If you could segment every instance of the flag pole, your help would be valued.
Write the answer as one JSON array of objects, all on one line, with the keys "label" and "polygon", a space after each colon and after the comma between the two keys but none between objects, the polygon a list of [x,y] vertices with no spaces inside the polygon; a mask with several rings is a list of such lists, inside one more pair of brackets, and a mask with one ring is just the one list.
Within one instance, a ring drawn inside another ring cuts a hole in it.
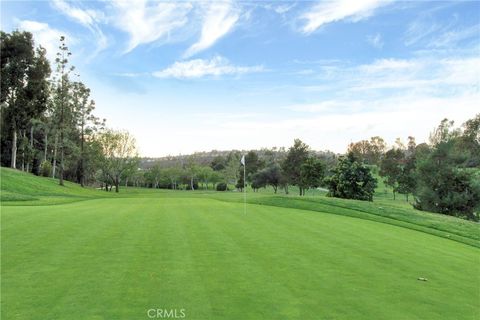
[{"label": "flag pole", "polygon": [[244,213],[246,216],[246,162],[244,158]]}]

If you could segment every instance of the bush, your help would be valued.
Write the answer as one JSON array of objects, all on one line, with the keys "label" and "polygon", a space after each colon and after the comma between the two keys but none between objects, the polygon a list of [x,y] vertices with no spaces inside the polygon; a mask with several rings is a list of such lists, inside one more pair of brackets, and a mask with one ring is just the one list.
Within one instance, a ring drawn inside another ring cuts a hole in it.
[{"label": "bush", "polygon": [[218,183],[216,187],[216,190],[219,191],[227,191],[228,189],[227,184],[222,182],[223,183]]},{"label": "bush", "polygon": [[44,161],[40,164],[40,168],[39,173],[41,176],[47,177],[51,177],[52,173],[52,166],[50,162],[48,161]]}]

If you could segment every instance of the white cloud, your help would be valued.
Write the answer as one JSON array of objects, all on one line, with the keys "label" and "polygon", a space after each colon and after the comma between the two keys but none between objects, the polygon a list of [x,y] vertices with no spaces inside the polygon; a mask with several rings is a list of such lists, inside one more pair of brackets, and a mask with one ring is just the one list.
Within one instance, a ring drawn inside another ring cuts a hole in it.
[{"label": "white cloud", "polygon": [[[408,60],[396,59],[383,59],[375,61],[371,64],[358,66],[353,69],[348,71],[356,75],[347,79],[350,86],[351,90],[374,90],[383,89],[410,90],[441,94],[449,91],[456,90],[462,92],[466,90],[479,90],[480,84],[480,58],[475,56],[469,57],[461,57],[445,59],[441,59],[432,57],[426,58],[416,58]],[[337,76],[342,78],[345,76],[338,72]]]},{"label": "white cloud", "polygon": [[355,22],[365,19],[371,16],[377,8],[390,3],[392,1],[386,0],[364,0],[360,1],[356,0],[341,0],[337,1],[324,1],[315,5],[307,12],[300,16],[300,19],[306,20],[306,22],[301,29],[302,32],[308,34],[313,32],[323,25],[330,23],[347,19],[350,21]]},{"label": "white cloud", "polygon": [[162,39],[167,41],[170,37],[172,32],[186,25],[188,21],[188,15],[192,8],[192,4],[184,2],[155,2],[148,5],[146,1],[140,0],[131,2],[123,1],[115,1],[111,3],[114,12],[110,20],[116,27],[128,33],[130,37],[129,42],[124,52],[128,53],[140,45],[154,42]]},{"label": "white cloud", "polygon": [[323,90],[322,96],[327,98],[317,100],[310,98],[308,103],[288,105],[282,108],[292,112],[288,120],[276,121],[263,120],[258,122],[230,123],[224,125],[238,126],[234,129],[247,131],[256,126],[272,129],[276,132],[296,132],[298,136],[311,141],[313,147],[330,149],[341,152],[345,150],[347,142],[351,139],[357,140],[376,135],[380,135],[392,142],[398,137],[415,136],[420,142],[428,138],[429,134],[445,116],[459,124],[478,113],[478,101],[480,101],[480,58],[473,52],[468,56],[455,56],[444,58],[430,55],[409,59],[381,59],[359,66],[339,66],[326,82],[335,82],[334,86]]},{"label": "white cloud", "polygon": [[54,28],[52,28],[46,23],[36,21],[28,20],[23,20],[18,22],[18,29],[28,31],[33,34],[36,45],[40,45],[47,50],[47,57],[52,64],[55,60],[56,56],[60,42],[60,36],[65,36],[69,44],[75,43],[76,39],[66,33]]},{"label": "white cloud", "polygon": [[404,42],[405,45],[408,46],[414,45],[423,39],[430,36],[441,28],[438,24],[433,21],[430,17],[426,17],[422,16],[422,18],[416,20],[409,24],[404,36],[405,41]]},{"label": "white cloud", "polygon": [[374,34],[376,35],[371,35],[367,36],[367,42],[373,46],[374,48],[381,49],[383,48],[384,43],[380,34],[378,33]]},{"label": "white cloud", "polygon": [[239,19],[240,15],[239,10],[230,2],[213,2],[208,4],[203,15],[203,24],[200,37],[198,41],[188,48],[184,55],[185,58],[191,57],[197,53],[210,47],[216,43],[221,38],[231,31],[234,26]]},{"label": "white cloud", "polygon": [[[316,104],[306,104],[301,112],[311,112],[306,116],[302,114],[292,115],[287,119],[271,119],[272,116],[241,121],[227,121],[216,124],[215,129],[219,137],[227,137],[230,129],[234,132],[242,132],[242,135],[230,136],[229,141],[225,141],[225,145],[238,148],[251,148],[276,145],[289,146],[294,138],[300,137],[315,149],[320,150],[327,149],[337,152],[345,152],[349,141],[356,141],[378,135],[382,136],[388,143],[393,143],[397,137],[405,138],[410,135],[415,136],[418,142],[426,141],[430,132],[446,117],[460,124],[478,114],[478,102],[480,98],[479,93],[474,93],[445,98],[415,95],[392,97],[387,97],[376,100],[367,99],[363,100],[329,100]],[[345,112],[346,109],[336,109],[340,106],[349,107],[349,112]],[[262,128],[262,136],[256,134],[257,128]],[[297,105],[293,108],[300,112],[301,105]]]},{"label": "white cloud", "polygon": [[296,6],[296,3],[287,4],[289,3],[285,4],[283,4],[275,7],[273,10],[278,14],[284,14],[286,13]]},{"label": "white cloud", "polygon": [[293,111],[313,113],[324,112],[338,112],[336,113],[345,112],[352,112],[364,106],[363,101],[355,100],[328,100],[315,103],[296,104],[284,107],[284,109]]},{"label": "white cloud", "polygon": [[469,26],[465,26],[462,20],[459,19],[458,15],[454,14],[450,20],[445,22],[439,20],[427,14],[421,14],[420,16],[409,24],[407,29],[403,37],[405,46],[411,46],[416,45],[423,46],[427,48],[446,48],[451,49],[458,45],[461,42],[467,40],[478,40],[480,36],[480,24],[478,23]]},{"label": "white cloud", "polygon": [[480,37],[480,23],[475,25],[464,28],[448,30],[443,31],[441,35],[431,40],[428,46],[431,47],[450,47],[458,44],[458,42],[468,39],[474,39],[478,40]]},{"label": "white cloud", "polygon": [[83,25],[89,27],[93,26],[97,21],[104,18],[104,16],[102,12],[96,10],[88,9],[84,10],[73,6],[66,1],[62,0],[53,0],[52,5],[58,10],[69,17]]},{"label": "white cloud", "polygon": [[397,70],[405,71],[406,69],[410,69],[418,65],[418,62],[410,60],[398,59],[390,59],[380,59],[376,60],[372,63],[358,66],[358,70],[368,73],[391,72]]},{"label": "white cloud", "polygon": [[165,78],[175,78],[179,79],[198,78],[206,76],[236,75],[255,72],[260,72],[264,70],[263,66],[236,66],[231,64],[227,59],[220,56],[216,56],[209,60],[195,59],[186,61],[176,62],[168,68],[153,73],[154,77]]},{"label": "white cloud", "polygon": [[52,3],[54,7],[68,17],[79,23],[89,29],[96,38],[96,49],[93,53],[93,56],[107,47],[108,43],[107,38],[99,27],[98,23],[105,21],[105,17],[103,12],[97,10],[87,9],[83,9],[75,7],[66,1],[62,0],[54,0]]}]

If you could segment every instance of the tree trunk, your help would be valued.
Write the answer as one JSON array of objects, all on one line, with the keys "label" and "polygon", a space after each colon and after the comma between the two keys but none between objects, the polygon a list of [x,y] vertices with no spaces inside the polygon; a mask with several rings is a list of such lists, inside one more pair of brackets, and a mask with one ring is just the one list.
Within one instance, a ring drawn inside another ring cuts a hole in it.
[{"label": "tree trunk", "polygon": [[23,144],[25,136],[25,131],[20,130],[20,134],[22,138],[22,144],[21,142],[22,148],[22,158],[21,171],[25,171],[25,146]]},{"label": "tree trunk", "polygon": [[59,185],[64,186],[64,154],[63,137],[63,132],[61,132],[61,139],[62,143],[61,148],[60,161]]},{"label": "tree trunk", "polygon": [[17,146],[17,132],[15,127],[14,126],[13,133],[12,145],[11,154],[11,168],[16,168],[16,164]]},{"label": "tree trunk", "polygon": [[[30,172],[30,161],[34,162],[33,161],[33,139],[34,128],[33,123],[30,129],[30,150],[32,157],[32,159],[29,159],[29,161],[27,163],[26,171],[29,172]],[[32,170],[33,168],[33,162],[32,164]]]},{"label": "tree trunk", "polygon": [[192,192],[194,189],[193,181],[194,179],[192,175],[191,182],[191,188]]},{"label": "tree trunk", "polygon": [[[65,83],[65,63],[63,62],[61,68],[61,99],[60,103],[61,103],[59,126],[60,132],[60,149],[61,153],[60,156],[59,181],[59,185],[64,186],[64,149],[65,141],[64,143],[65,109],[65,102],[66,98]],[[65,61],[65,50],[62,53],[62,59]]]},{"label": "tree trunk", "polygon": [[56,166],[57,158],[58,140],[58,133],[56,133],[55,136],[54,149],[53,160],[52,177],[55,178],[56,174]]},{"label": "tree trunk", "polygon": [[396,194],[394,190],[393,192],[393,200],[397,199],[396,198]]},{"label": "tree trunk", "polygon": [[84,170],[84,125],[82,122],[81,131],[81,143],[80,162],[80,183],[81,187],[84,187],[85,182],[84,179],[85,181],[84,175],[85,177]]},{"label": "tree trunk", "polygon": [[44,148],[44,161],[47,161],[48,144],[48,135],[47,130],[45,130],[45,134],[44,143],[45,143]]},{"label": "tree trunk", "polygon": [[[63,186],[64,184],[64,135],[63,128],[61,128],[60,133],[60,156],[59,175],[59,185]],[[63,110],[62,113],[63,115]]]}]

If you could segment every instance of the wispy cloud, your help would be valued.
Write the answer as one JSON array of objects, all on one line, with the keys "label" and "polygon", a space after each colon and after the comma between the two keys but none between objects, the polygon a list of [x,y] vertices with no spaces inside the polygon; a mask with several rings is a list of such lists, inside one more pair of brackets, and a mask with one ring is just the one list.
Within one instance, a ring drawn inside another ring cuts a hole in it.
[{"label": "wispy cloud", "polygon": [[371,64],[358,66],[352,71],[356,76],[348,78],[351,90],[371,90],[386,89],[407,90],[435,94],[444,94],[452,91],[463,92],[466,90],[479,90],[480,58],[473,56],[468,57],[444,58],[424,57],[426,58],[416,58],[407,60],[401,59],[383,59],[375,61]]},{"label": "wispy cloud", "polygon": [[456,46],[461,42],[467,40],[478,41],[480,38],[480,23],[476,23],[472,25],[466,25],[459,19],[458,15],[454,15],[446,22],[441,21],[433,16],[428,14],[420,14],[419,17],[410,23],[403,37],[405,46],[412,46],[417,45],[428,48],[447,48]]},{"label": "wispy cloud", "polygon": [[216,56],[209,60],[195,59],[186,61],[176,62],[168,68],[153,73],[154,76],[160,78],[169,78],[186,79],[199,78],[207,76],[236,75],[264,71],[264,66],[236,66],[230,63],[227,59],[220,56]]},{"label": "wispy cloud", "polygon": [[469,39],[477,40],[480,39],[480,24],[476,24],[465,28],[457,28],[443,31],[439,36],[431,40],[428,46],[431,47],[449,47],[457,45],[461,41]]},{"label": "wispy cloud", "polygon": [[239,9],[230,2],[212,2],[207,5],[203,13],[203,24],[199,40],[188,48],[184,55],[185,58],[191,57],[197,53],[210,47],[216,43],[221,38],[231,31],[239,19],[240,15]]},{"label": "wispy cloud", "polygon": [[357,67],[358,71],[362,71],[362,73],[367,74],[380,74],[386,73],[386,74],[400,70],[400,71],[404,72],[408,72],[411,70],[408,70],[418,65],[418,61],[414,60],[402,59],[387,58],[383,59],[378,59],[369,64],[365,64]]},{"label": "wispy cloud", "polygon": [[28,20],[19,21],[17,27],[21,30],[25,30],[31,32],[34,36],[37,45],[43,46],[47,51],[47,58],[53,63],[55,60],[58,49],[60,38],[62,36],[67,36],[69,44],[75,43],[76,39],[67,33],[57,29],[51,27],[46,23],[36,21]]},{"label": "wispy cloud", "polygon": [[278,14],[284,14],[291,10],[292,9],[298,4],[296,3],[288,3],[280,5],[279,5],[273,8],[274,11]]},{"label": "wispy cloud", "polygon": [[373,46],[373,47],[378,49],[382,49],[384,45],[384,43],[380,34],[379,33],[375,33],[377,34],[367,36],[367,42]]},{"label": "wispy cloud", "polygon": [[62,0],[53,0],[52,5],[58,10],[67,16],[71,18],[81,24],[87,27],[91,27],[95,25],[99,20],[104,20],[104,15],[101,11],[90,9],[82,9],[74,6],[69,2]]},{"label": "wispy cloud", "polygon": [[[222,127],[246,133],[241,137],[247,141],[251,139],[257,143],[273,139],[264,137],[256,139],[254,133],[256,128],[264,128],[266,132],[275,132],[275,137],[280,140],[286,141],[300,135],[316,149],[328,149],[339,152],[344,152],[348,142],[352,139],[359,140],[380,134],[387,141],[393,143],[397,137],[415,136],[418,142],[425,141],[428,137],[429,131],[435,128],[442,119],[446,117],[460,123],[477,114],[479,94],[469,94],[444,98],[414,95],[393,97],[385,97],[377,100],[365,99],[351,99],[329,100],[316,104],[306,104],[304,108],[300,105],[292,106],[292,110],[299,112],[286,119],[271,119],[271,116],[243,121],[232,121],[216,124]],[[310,113],[304,116],[304,112]]]},{"label": "wispy cloud", "polygon": [[171,37],[171,33],[180,28],[186,25],[189,20],[188,15],[193,7],[192,4],[184,2],[158,2],[148,3],[142,0],[129,2],[123,1],[115,1],[111,3],[114,16],[109,19],[116,27],[130,35],[129,41],[124,53],[128,53],[140,45],[154,42],[162,39],[167,40]]},{"label": "wispy cloud", "polygon": [[324,1],[313,6],[305,13],[300,16],[300,20],[305,20],[305,24],[301,27],[301,31],[306,34],[311,33],[318,29],[322,26],[326,24],[347,19],[352,22],[357,22],[369,17],[380,7],[388,4],[392,1],[384,0],[365,0],[361,1],[353,0],[342,0],[338,1]]},{"label": "wispy cloud", "polygon": [[421,17],[410,23],[404,35],[404,43],[407,47],[417,43],[423,39],[430,36],[430,35],[439,30],[442,27],[433,21],[431,17],[426,17],[422,15]]},{"label": "wispy cloud", "polygon": [[99,26],[99,23],[105,21],[105,16],[103,12],[98,10],[88,9],[83,9],[75,6],[70,2],[62,0],[53,0],[52,4],[54,8],[62,13],[71,19],[89,29],[96,38],[96,45],[97,47],[93,54],[94,55],[107,47],[108,43],[107,37],[104,34]]}]

